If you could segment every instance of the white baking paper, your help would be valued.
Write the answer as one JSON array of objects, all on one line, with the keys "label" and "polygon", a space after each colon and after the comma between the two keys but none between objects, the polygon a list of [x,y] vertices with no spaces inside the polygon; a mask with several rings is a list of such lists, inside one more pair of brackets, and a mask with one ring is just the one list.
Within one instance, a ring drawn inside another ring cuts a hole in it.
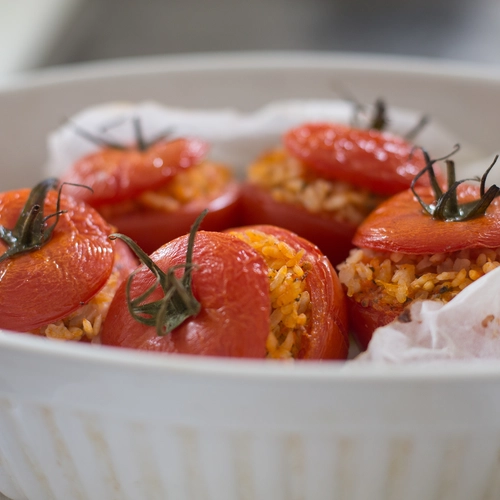
[{"label": "white baking paper", "polygon": [[[244,175],[245,167],[266,150],[280,144],[282,135],[290,128],[309,121],[331,121],[339,123],[350,123],[353,115],[353,104],[345,101],[335,100],[297,100],[272,103],[252,113],[242,113],[232,109],[210,110],[189,110],[167,107],[155,102],[131,103],[111,103],[88,108],[70,119],[65,125],[51,134],[48,141],[49,152],[46,173],[51,176],[59,176],[78,159],[98,149],[98,146],[75,132],[75,125],[94,135],[123,144],[131,144],[136,141],[132,120],[136,116],[140,121],[147,142],[168,130],[171,138],[188,136],[207,140],[211,144],[210,158],[233,166],[239,177]],[[458,142],[462,149],[455,157],[461,164],[466,165],[485,156],[486,152],[476,149],[461,138],[454,136],[431,118],[430,122],[415,139],[415,143],[426,148],[433,158],[448,154]],[[423,112],[389,107],[389,130],[402,136],[410,131],[422,117]]]}]

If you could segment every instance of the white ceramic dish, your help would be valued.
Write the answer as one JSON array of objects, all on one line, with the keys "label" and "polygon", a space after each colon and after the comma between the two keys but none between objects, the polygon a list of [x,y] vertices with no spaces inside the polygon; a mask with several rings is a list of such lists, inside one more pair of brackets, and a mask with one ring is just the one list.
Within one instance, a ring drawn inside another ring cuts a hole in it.
[{"label": "white ceramic dish", "polygon": [[[351,371],[336,363],[287,364],[165,356],[91,346],[62,344],[18,334],[0,333],[0,492],[16,500],[248,499],[443,500],[491,500],[500,498],[500,362],[422,366],[363,366]],[[139,100],[146,98],[177,106],[213,108],[231,105],[248,111],[275,99],[329,97],[334,82],[342,81],[362,101],[370,102],[381,95],[396,105],[429,111],[459,136],[490,152],[499,148],[497,107],[500,102],[500,70],[432,61],[308,54],[236,55],[170,58],[69,68],[30,75],[5,84],[0,91],[2,189],[16,187],[41,177],[45,153],[45,136],[66,117],[87,106],[116,99]]]}]

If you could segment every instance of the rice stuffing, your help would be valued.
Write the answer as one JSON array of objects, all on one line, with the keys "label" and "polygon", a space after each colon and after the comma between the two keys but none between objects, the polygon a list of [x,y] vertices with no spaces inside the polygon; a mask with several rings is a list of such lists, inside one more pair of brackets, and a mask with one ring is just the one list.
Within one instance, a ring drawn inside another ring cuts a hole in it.
[{"label": "rice stuffing", "polygon": [[204,161],[182,171],[173,177],[169,183],[157,190],[146,191],[133,200],[128,200],[123,202],[101,207],[99,209],[104,218],[114,215],[144,209],[163,211],[169,213],[174,212],[189,203],[198,200],[214,199],[222,193],[224,189],[232,180],[233,176],[229,168],[224,165],[208,161]]},{"label": "rice stuffing", "polygon": [[296,250],[274,236],[260,231],[251,229],[242,233],[236,232],[232,233],[250,245],[263,257],[268,267],[268,275],[271,305],[270,330],[266,344],[267,358],[289,359],[297,356],[300,350],[302,333],[305,332],[310,319],[311,313],[310,295],[307,289],[306,282],[307,273],[311,268],[311,264],[303,260],[305,249]]},{"label": "rice stuffing", "polygon": [[52,339],[74,341],[82,341],[80,340],[94,341],[98,339],[102,324],[105,318],[114,295],[120,283],[120,272],[117,265],[115,266],[105,286],[87,303],[64,319],[30,332],[37,335],[45,336]]},{"label": "rice stuffing", "polygon": [[363,306],[373,306],[376,310],[378,306],[402,306],[414,300],[421,299],[439,300],[443,302],[448,302],[467,286],[500,265],[500,248],[495,249],[470,249],[449,253],[415,255],[396,253],[391,254],[364,249],[353,249],[344,263],[338,266],[339,278],[346,290],[347,294]]},{"label": "rice stuffing", "polygon": [[289,155],[282,149],[276,149],[266,154],[248,168],[248,181],[268,191],[276,201],[281,202],[300,205],[310,212],[326,214],[333,218],[359,225],[366,217],[384,198],[354,186],[345,182],[326,180],[315,175],[308,170],[301,161]]}]

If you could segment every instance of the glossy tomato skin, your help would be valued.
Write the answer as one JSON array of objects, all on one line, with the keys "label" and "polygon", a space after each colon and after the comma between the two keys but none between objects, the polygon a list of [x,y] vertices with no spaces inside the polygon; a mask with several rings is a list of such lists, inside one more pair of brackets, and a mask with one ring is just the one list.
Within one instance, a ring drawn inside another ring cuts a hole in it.
[{"label": "glossy tomato skin", "polygon": [[104,216],[109,223],[116,227],[118,231],[128,236],[138,243],[143,250],[149,254],[156,250],[166,243],[182,235],[187,234],[200,213],[206,208],[210,210],[203,221],[203,229],[210,231],[219,231],[240,224],[240,211],[241,195],[239,185],[233,182],[227,185],[223,192],[216,198],[212,200],[201,198],[182,206],[173,212],[168,212],[146,208],[135,211],[123,213],[115,213],[111,211],[102,212]]},{"label": "glossy tomato skin", "polygon": [[144,191],[157,189],[169,182],[171,178],[184,169],[196,164],[204,157],[208,150],[208,144],[198,139],[178,139],[171,141],[160,141],[143,151],[133,148],[124,149],[106,148],[86,156],[76,162],[62,178],[62,182],[78,184],[91,187],[92,191],[70,186],[67,187],[67,192],[76,198],[85,201],[96,209],[105,204],[122,202],[137,196]]},{"label": "glossy tomato skin", "polygon": [[[0,262],[0,328],[23,332],[33,330],[64,318],[88,301],[101,289],[108,279],[112,271],[114,260],[113,243],[107,238],[112,229],[95,210],[86,205],[62,194],[60,207],[63,211],[49,241],[38,250],[13,257]],[[0,225],[12,230],[17,221],[31,190],[24,189],[0,194]],[[57,192],[49,191],[44,206],[45,216],[56,212]],[[0,239],[0,256],[6,249],[6,245]],[[47,227],[55,221],[53,217],[46,222]]]},{"label": "glossy tomato skin", "polygon": [[270,192],[254,184],[246,183],[242,185],[241,217],[243,225],[263,224],[272,225],[285,228],[296,233],[318,246],[329,259],[334,266],[340,263],[347,257],[352,246],[351,241],[358,227],[353,223],[341,220],[327,213],[312,213],[302,206],[298,204],[287,203],[275,200]]},{"label": "glossy tomato skin", "polygon": [[[392,197],[377,207],[359,227],[353,239],[353,244],[358,247],[388,252],[397,252],[407,254],[430,254],[456,251],[473,248],[496,248],[500,246],[500,201],[497,197],[487,210],[485,215],[471,220],[460,222],[434,220],[430,215],[426,214],[412,192],[408,190]],[[459,204],[479,199],[479,187],[471,184],[461,184],[458,189],[458,196]],[[432,203],[434,198],[429,188],[418,188],[417,192],[426,203]]]},{"label": "glossy tomato skin", "polygon": [[348,352],[348,320],[345,295],[337,275],[330,262],[318,248],[317,246],[294,233],[286,229],[267,225],[255,225],[229,230],[241,232],[251,229],[263,232],[272,235],[291,246],[295,251],[306,250],[302,262],[311,262],[312,268],[307,272],[306,287],[310,294],[312,309],[312,314],[309,326],[306,332],[302,334],[300,351],[297,359],[319,360],[324,359],[346,359]]},{"label": "glossy tomato skin", "polygon": [[308,123],[287,131],[284,137],[284,144],[289,153],[302,161],[319,176],[326,179],[343,181],[378,194],[389,196],[409,188],[413,179],[426,165],[423,153],[406,140],[393,134],[372,129],[367,130],[350,127],[346,125],[330,123]]},{"label": "glossy tomato skin", "polygon": [[[155,328],[139,323],[130,316],[127,307],[124,282],[119,288],[112,302],[102,329],[101,338],[103,344],[123,347],[172,353],[257,358],[265,358],[265,344],[270,328],[270,310],[267,267],[263,259],[247,244],[230,234],[200,231],[196,235],[193,258],[192,288],[194,295],[201,305],[201,312],[187,320],[168,335],[158,336]],[[151,257],[163,270],[186,261],[187,235],[176,239],[158,249]],[[131,292],[132,297],[137,297],[154,283],[154,276],[143,266],[134,279]],[[162,296],[160,289],[149,298],[156,300]]]}]

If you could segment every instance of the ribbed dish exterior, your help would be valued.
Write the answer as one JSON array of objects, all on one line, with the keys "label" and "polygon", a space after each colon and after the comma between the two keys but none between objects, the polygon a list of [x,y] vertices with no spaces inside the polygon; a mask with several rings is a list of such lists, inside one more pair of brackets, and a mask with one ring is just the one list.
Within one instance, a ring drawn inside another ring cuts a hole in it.
[{"label": "ribbed dish exterior", "polygon": [[149,421],[96,412],[78,411],[30,403],[20,404],[2,397],[0,401],[0,491],[13,500],[210,500],[297,500],[301,499],[386,500],[497,500],[500,496],[500,433],[487,428],[473,427],[467,430],[428,428],[404,429],[404,425],[386,428],[349,426],[346,422],[332,422],[329,428],[315,428],[307,422],[281,426],[271,416],[268,426],[258,421],[254,427],[239,424],[216,426],[213,422],[192,424],[162,422],[161,416],[153,415]]}]

